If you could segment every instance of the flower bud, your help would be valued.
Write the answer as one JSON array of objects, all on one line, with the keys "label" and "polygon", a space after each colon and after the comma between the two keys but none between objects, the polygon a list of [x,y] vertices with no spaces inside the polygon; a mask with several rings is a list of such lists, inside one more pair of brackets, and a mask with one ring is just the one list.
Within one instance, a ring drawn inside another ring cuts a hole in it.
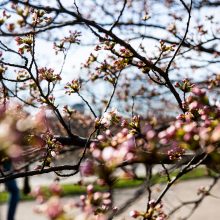
[{"label": "flower bud", "polygon": [[140,216],[140,212],[136,211],[137,210],[133,210],[131,211],[130,211],[129,215],[134,218],[136,218]]}]

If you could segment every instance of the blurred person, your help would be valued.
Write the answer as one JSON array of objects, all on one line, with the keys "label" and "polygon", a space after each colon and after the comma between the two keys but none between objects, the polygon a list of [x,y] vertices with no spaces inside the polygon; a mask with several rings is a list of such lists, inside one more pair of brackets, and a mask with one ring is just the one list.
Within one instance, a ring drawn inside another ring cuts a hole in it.
[{"label": "blurred person", "polygon": [[[17,183],[15,179],[13,179],[5,182],[6,189],[9,193],[8,208],[7,216],[7,220],[14,220],[15,215],[18,202],[19,202],[20,197],[19,193],[19,189],[17,185]],[[13,170],[12,164],[10,160],[4,162],[3,167],[5,172],[9,172]]]}]

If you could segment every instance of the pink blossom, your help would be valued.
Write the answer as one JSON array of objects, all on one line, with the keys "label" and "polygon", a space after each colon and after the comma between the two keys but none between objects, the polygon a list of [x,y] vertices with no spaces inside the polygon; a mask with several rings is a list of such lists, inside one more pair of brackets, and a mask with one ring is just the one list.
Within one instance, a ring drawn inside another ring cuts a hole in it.
[{"label": "pink blossom", "polygon": [[122,143],[121,147],[124,147],[128,150],[126,151],[130,151],[129,152],[134,150],[135,148],[135,142],[134,138],[131,138],[126,141]]},{"label": "pink blossom", "polygon": [[191,122],[193,123],[190,123],[184,126],[183,129],[185,132],[190,132],[194,131],[196,127],[196,123],[195,122]]},{"label": "pink blossom", "polygon": [[109,206],[110,206],[112,202],[111,201],[110,199],[104,199],[103,202],[104,205]]},{"label": "pink blossom", "polygon": [[105,147],[103,151],[102,152],[102,157],[104,161],[108,161],[108,160],[112,159],[112,158],[114,154],[115,149],[111,147]]},{"label": "pink blossom", "polygon": [[159,138],[162,139],[166,137],[167,133],[166,131],[161,131],[158,135]]},{"label": "pink blossom", "polygon": [[58,197],[51,197],[49,201],[47,202],[47,206],[46,213],[49,218],[54,219],[56,218],[63,213],[63,208],[61,203]]},{"label": "pink blossom", "polygon": [[89,194],[93,193],[94,190],[94,186],[91,184],[90,183],[87,187],[87,193]]}]

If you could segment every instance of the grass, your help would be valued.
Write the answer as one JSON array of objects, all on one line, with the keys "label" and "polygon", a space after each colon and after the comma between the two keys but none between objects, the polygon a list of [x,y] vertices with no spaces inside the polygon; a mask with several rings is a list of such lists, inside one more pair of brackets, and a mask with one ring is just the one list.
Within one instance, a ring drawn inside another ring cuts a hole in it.
[{"label": "grass", "polygon": [[[63,184],[62,186],[63,192],[63,196],[67,196],[83,194],[86,192],[86,188],[87,187],[74,184]],[[143,182],[144,180],[145,179],[141,178],[136,180],[124,179],[120,179],[116,181],[114,188],[118,189],[122,189],[135,187],[140,186]],[[179,181],[202,178],[203,177],[207,176],[207,171],[204,167],[200,167],[193,170],[189,173],[181,177]],[[167,179],[165,175],[161,175],[157,174],[152,176],[152,184],[161,183],[166,183]],[[5,191],[0,193],[0,204],[4,203],[8,200],[8,196],[9,196],[8,192]],[[33,200],[33,197],[29,195],[24,195],[21,191],[20,193],[21,197],[21,201],[24,201]],[[102,191],[107,190],[105,189],[107,188],[96,185],[94,190],[98,191],[100,190]],[[177,173],[176,171],[170,174],[171,178],[175,176]],[[43,190],[48,191],[48,187],[45,186]]]}]

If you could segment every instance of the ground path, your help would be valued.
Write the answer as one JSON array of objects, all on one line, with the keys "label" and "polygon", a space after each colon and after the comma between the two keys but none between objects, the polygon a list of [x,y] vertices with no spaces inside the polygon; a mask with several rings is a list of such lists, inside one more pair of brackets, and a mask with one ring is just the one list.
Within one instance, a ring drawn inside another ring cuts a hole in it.
[{"label": "ground path", "polygon": [[[197,189],[201,186],[205,186],[209,185],[211,180],[207,179],[202,179],[193,181],[191,180],[179,183],[172,187],[171,189],[164,199],[165,205],[166,210],[170,210],[177,205],[178,205],[180,200],[185,201],[194,199],[198,198],[197,193]],[[220,220],[220,200],[209,196],[203,202],[198,210],[193,214],[189,220]],[[36,204],[35,202],[20,202],[19,206],[17,211],[16,220],[46,220],[47,218],[33,212],[33,209]],[[133,189],[120,190],[116,192],[116,197],[115,201],[119,206],[125,200],[133,195],[134,191]],[[129,210],[137,209],[141,210],[145,210],[146,204],[144,197],[148,195],[146,194],[128,209]],[[172,220],[178,220],[180,216],[185,216],[190,209],[185,206],[177,215],[170,219]],[[5,204],[0,206],[0,220],[6,220],[5,216],[7,208]],[[220,181],[214,188],[212,192],[215,195],[220,197]],[[127,214],[122,214],[118,219],[130,219]],[[159,192],[157,191],[158,187],[155,187],[153,194],[156,196]],[[65,200],[74,199],[69,197],[64,199]]]}]

